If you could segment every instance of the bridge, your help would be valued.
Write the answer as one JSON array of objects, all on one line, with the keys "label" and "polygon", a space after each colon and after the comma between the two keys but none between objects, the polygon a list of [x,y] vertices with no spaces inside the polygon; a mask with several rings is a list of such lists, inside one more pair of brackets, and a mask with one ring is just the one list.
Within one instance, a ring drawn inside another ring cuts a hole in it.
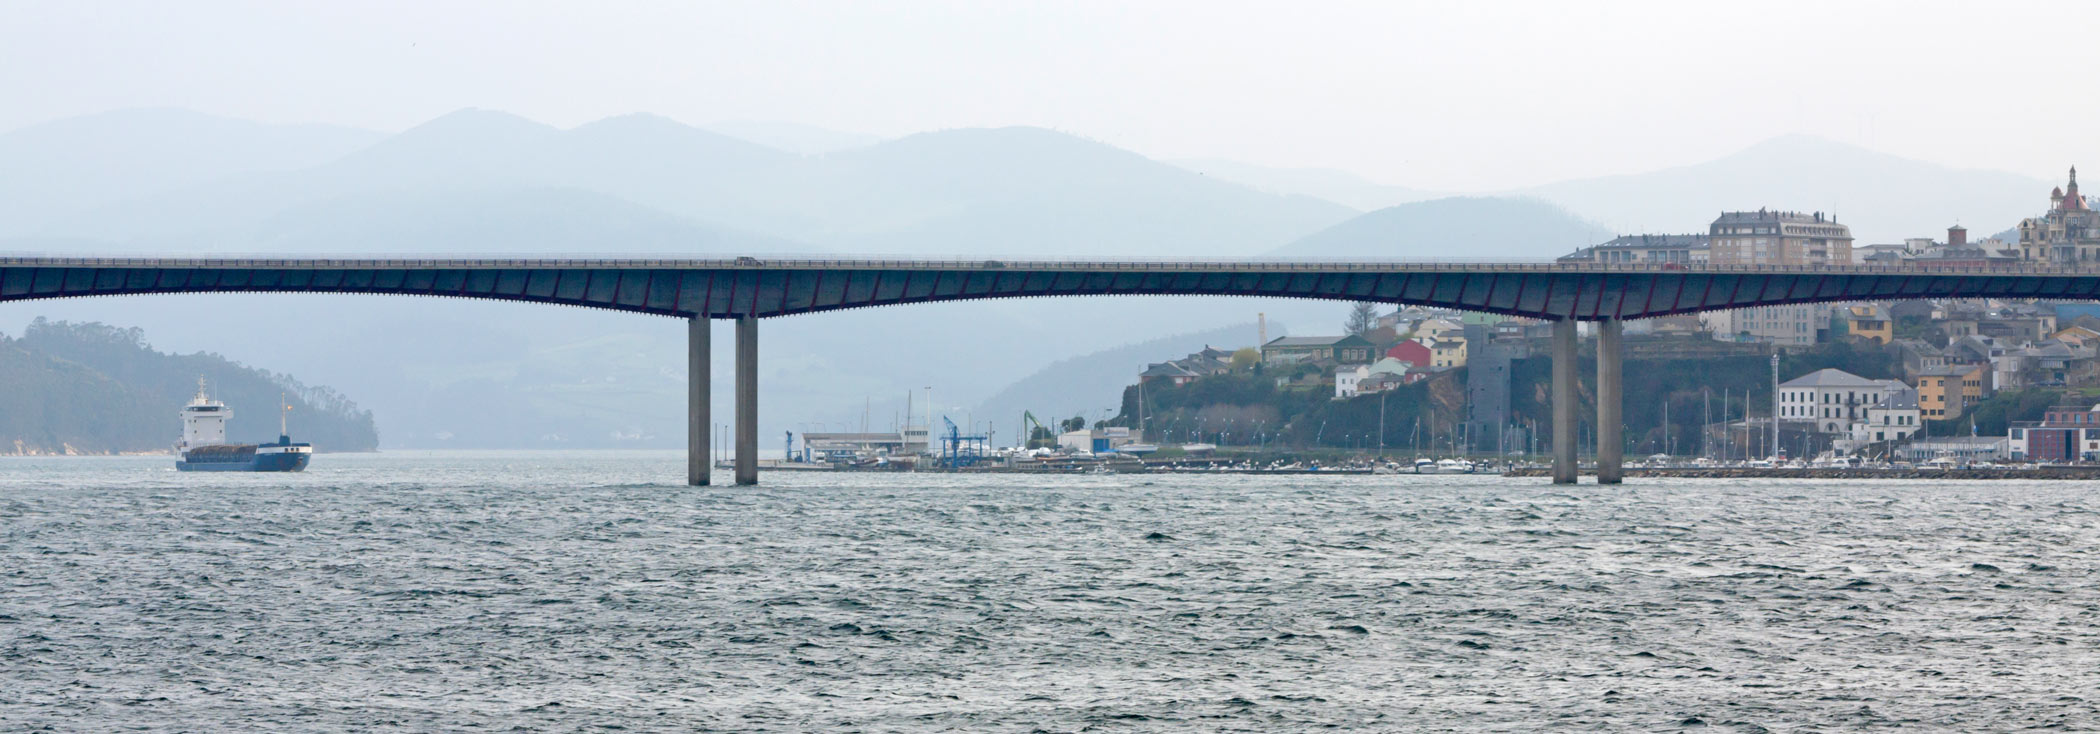
[{"label": "bridge", "polygon": [[2100,300],[2100,271],[2046,267],[1789,266],[1487,262],[1198,260],[1046,260],[865,258],[544,258],[88,257],[0,255],[0,301],[175,293],[345,293],[453,297],[568,305],[680,318],[689,321],[688,484],[711,482],[709,381],[712,320],[735,321],[735,482],[756,484],[758,319],[875,306],[986,299],[1102,295],[1227,295],[1434,306],[1552,320],[1554,482],[1576,482],[1576,322],[1596,322],[1598,482],[1619,483],[1623,454],[1621,334],[1625,320],[1772,305],[1894,299],[1969,297]]}]

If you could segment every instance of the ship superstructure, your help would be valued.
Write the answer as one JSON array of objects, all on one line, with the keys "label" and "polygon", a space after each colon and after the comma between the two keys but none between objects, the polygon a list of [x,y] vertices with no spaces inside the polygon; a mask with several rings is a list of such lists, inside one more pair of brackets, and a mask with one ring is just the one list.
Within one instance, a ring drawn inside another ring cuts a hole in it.
[{"label": "ship superstructure", "polygon": [[293,443],[288,436],[288,406],[282,405],[279,441],[266,444],[231,444],[226,441],[226,428],[233,411],[223,403],[210,397],[205,379],[200,378],[197,392],[180,413],[183,421],[183,434],[176,448],[181,459],[177,464],[178,471],[301,471],[309,464],[313,447],[307,443]]}]

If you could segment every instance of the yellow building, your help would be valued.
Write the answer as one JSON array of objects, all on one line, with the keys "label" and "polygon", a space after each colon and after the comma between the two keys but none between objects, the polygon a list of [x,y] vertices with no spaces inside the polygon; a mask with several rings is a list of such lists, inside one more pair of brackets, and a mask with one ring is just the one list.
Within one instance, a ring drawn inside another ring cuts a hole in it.
[{"label": "yellow building", "polygon": [[1855,304],[1843,307],[1837,312],[1838,318],[1842,320],[1846,333],[1852,336],[1870,340],[1878,344],[1887,344],[1893,341],[1892,321],[1886,309],[1874,304]]},{"label": "yellow building", "polygon": [[1432,353],[1432,367],[1460,367],[1465,366],[1467,359],[1467,344],[1464,338],[1455,338],[1438,340],[1429,345]]},{"label": "yellow building", "polygon": [[1464,326],[1459,323],[1444,319],[1428,319],[1423,321],[1415,327],[1414,334],[1417,338],[1424,338],[1433,341],[1452,339],[1463,340]]},{"label": "yellow building", "polygon": [[1848,227],[1820,212],[1810,213],[1759,210],[1723,213],[1710,226],[1710,261],[1714,264],[1805,265],[1852,265],[1852,237]]},{"label": "yellow building", "polygon": [[1984,391],[1984,381],[1988,376],[1989,364],[1956,364],[1922,371],[1918,378],[1919,405],[1921,418],[1925,420],[1944,420],[1958,417],[1964,413],[1967,407],[1981,401]]}]

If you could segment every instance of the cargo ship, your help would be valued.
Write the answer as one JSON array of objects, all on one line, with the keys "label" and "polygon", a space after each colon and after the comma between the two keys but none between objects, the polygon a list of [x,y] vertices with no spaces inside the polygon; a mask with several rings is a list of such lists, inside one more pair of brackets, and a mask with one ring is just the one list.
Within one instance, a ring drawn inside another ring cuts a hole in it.
[{"label": "cargo ship", "polygon": [[197,393],[181,412],[184,425],[183,436],[176,448],[181,459],[175,465],[179,471],[297,472],[307,467],[313,453],[309,443],[293,443],[288,436],[288,405],[281,405],[280,435],[275,443],[257,444],[229,444],[226,440],[226,426],[233,412],[222,403],[209,397],[204,379],[200,379]]}]

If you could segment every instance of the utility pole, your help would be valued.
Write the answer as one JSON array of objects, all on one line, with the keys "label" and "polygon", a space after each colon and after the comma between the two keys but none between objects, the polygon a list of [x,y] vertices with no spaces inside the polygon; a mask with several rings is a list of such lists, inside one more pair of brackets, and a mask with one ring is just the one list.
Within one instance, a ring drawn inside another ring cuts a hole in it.
[{"label": "utility pole", "polygon": [[1762,442],[1765,433],[1756,430],[1751,420],[1749,411],[1755,402],[1754,395],[1754,387],[1746,389],[1745,412],[1746,451],[1744,459],[1748,460],[1757,453],[1765,453],[1755,449],[1762,448],[1756,445]]},{"label": "utility pole", "polygon": [[1770,360],[1772,377],[1772,386],[1770,419],[1772,423],[1771,446],[1772,460],[1777,461],[1780,443],[1779,414],[1779,375],[1780,357],[1775,348]]}]

